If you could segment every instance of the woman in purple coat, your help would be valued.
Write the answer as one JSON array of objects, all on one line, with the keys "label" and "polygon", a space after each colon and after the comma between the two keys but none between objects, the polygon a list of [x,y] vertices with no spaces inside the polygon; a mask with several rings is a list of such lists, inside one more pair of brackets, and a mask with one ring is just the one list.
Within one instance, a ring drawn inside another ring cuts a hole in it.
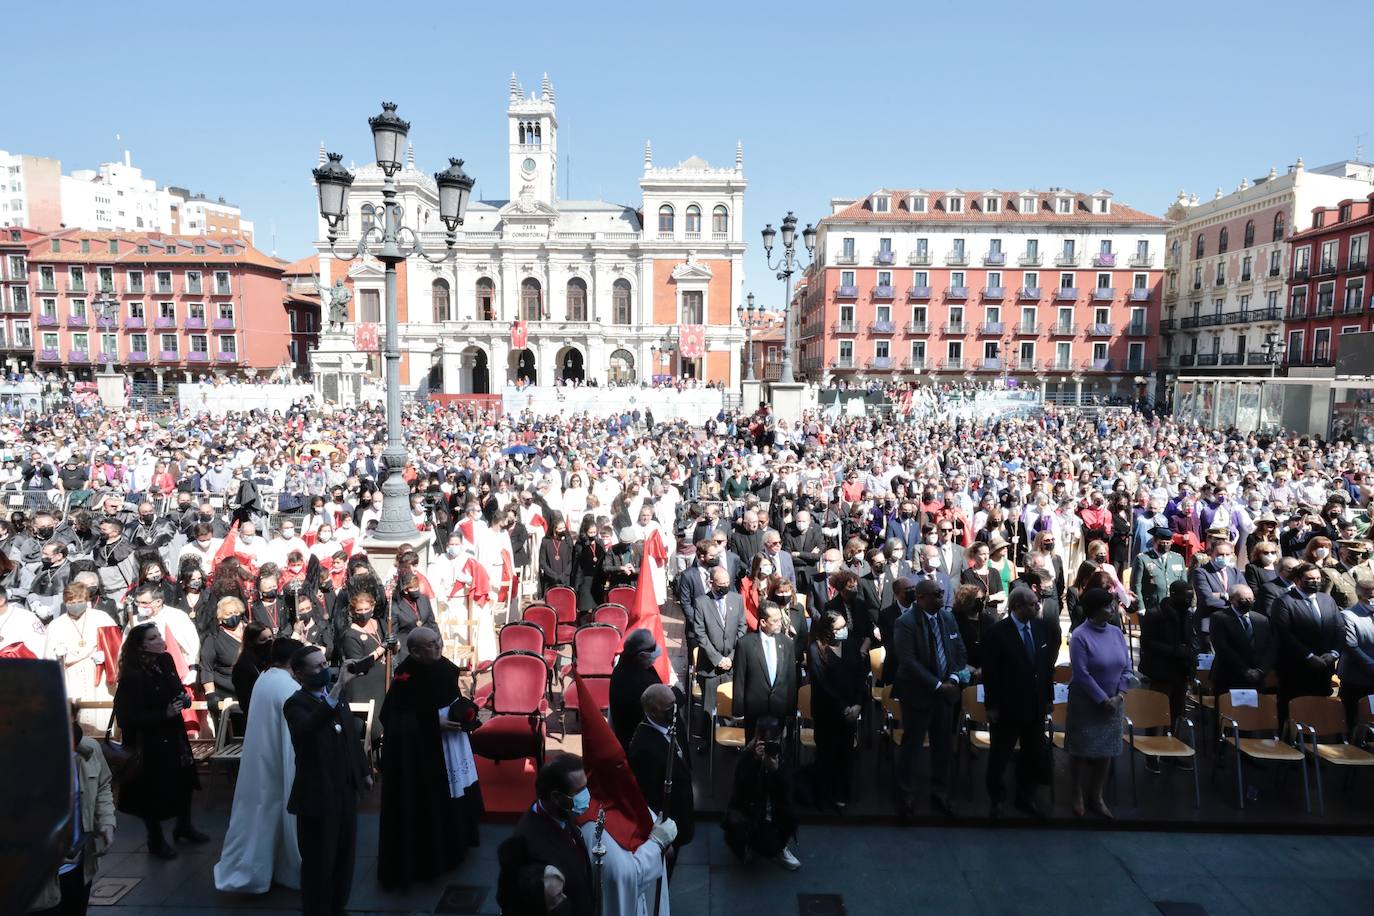
[{"label": "woman in purple coat", "polygon": [[1085,621],[1070,636],[1069,647],[1072,676],[1069,686],[1065,747],[1070,756],[1073,786],[1072,809],[1075,816],[1083,817],[1085,792],[1088,799],[1088,808],[1108,819],[1114,817],[1103,801],[1102,794],[1112,759],[1122,751],[1124,693],[1133,677],[1130,655],[1122,630],[1110,623],[1114,599],[1109,591],[1091,587],[1079,599]]}]

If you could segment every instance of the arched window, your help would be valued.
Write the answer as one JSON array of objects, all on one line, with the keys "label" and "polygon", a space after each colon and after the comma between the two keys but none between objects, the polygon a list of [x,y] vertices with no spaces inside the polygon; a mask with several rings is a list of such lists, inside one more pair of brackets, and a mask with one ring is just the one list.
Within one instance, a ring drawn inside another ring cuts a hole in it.
[{"label": "arched window", "polygon": [[674,210],[671,205],[665,204],[659,208],[658,219],[658,230],[660,234],[672,234],[674,231]]},{"label": "arched window", "polygon": [[685,231],[688,233],[695,233],[699,234],[701,230],[701,211],[699,206],[694,204],[687,207],[686,212],[686,222]]},{"label": "arched window", "polygon": [[432,285],[432,300],[433,322],[438,323],[450,321],[450,287],[447,281],[441,278],[435,280]]},{"label": "arched window", "polygon": [[1254,244],[1255,234],[1255,225],[1253,220],[1248,220],[1245,226],[1244,233],[1244,247],[1250,247]]},{"label": "arched window", "polygon": [[1273,233],[1272,237],[1273,241],[1281,241],[1285,236],[1285,217],[1284,213],[1280,212],[1274,216],[1273,227]]},{"label": "arched window", "polygon": [[535,278],[528,278],[521,282],[520,300],[521,304],[521,318],[527,321],[541,320],[543,315],[542,304],[541,286]]},{"label": "arched window", "polygon": [[566,293],[566,320],[573,322],[587,322],[587,289],[585,281],[579,278],[573,278],[568,281]]},{"label": "arched window", "polygon": [[1179,240],[1175,239],[1171,246],[1170,252],[1172,257],[1176,260],[1179,258],[1181,251],[1181,244]]},{"label": "arched window", "polygon": [[494,297],[494,282],[488,278],[479,278],[476,284],[476,320],[491,321],[496,320]]},{"label": "arched window", "polygon": [[635,381],[634,355],[629,351],[624,349],[616,349],[610,356],[608,371],[609,381],[614,384],[629,384]]},{"label": "arched window", "polygon": [[375,220],[376,211],[371,203],[364,203],[361,208],[361,228],[364,233],[373,227]]},{"label": "arched window", "polygon": [[1195,251],[1195,258],[1201,258],[1205,256],[1205,237],[1203,234],[1199,233],[1196,240]]},{"label": "arched window", "polygon": [[713,233],[724,234],[728,233],[729,229],[729,217],[727,208],[723,205],[717,205],[713,210]]},{"label": "arched window", "polygon": [[613,323],[617,325],[630,325],[632,321],[632,301],[630,284],[624,279],[614,281],[612,293],[613,315]]},{"label": "arched window", "polygon": [[1229,231],[1227,227],[1222,227],[1219,234],[1218,253],[1224,253],[1228,250],[1229,244]]}]

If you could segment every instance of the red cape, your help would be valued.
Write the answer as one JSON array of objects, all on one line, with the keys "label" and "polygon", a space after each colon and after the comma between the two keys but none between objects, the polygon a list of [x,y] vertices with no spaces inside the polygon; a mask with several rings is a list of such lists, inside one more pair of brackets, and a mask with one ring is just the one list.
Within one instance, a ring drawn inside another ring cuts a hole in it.
[{"label": "red cape", "polygon": [[644,796],[628,764],[625,752],[597,705],[596,699],[584,688],[580,676],[574,671],[582,733],[582,753],[592,804],[580,822],[595,821],[599,809],[606,812],[605,828],[626,851],[636,851],[649,837],[653,824]]}]

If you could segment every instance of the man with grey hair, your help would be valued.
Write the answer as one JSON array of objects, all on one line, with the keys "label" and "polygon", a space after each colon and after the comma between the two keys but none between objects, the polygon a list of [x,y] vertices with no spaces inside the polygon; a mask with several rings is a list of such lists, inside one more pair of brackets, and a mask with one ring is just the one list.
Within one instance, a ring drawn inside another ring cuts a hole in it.
[{"label": "man with grey hair", "polygon": [[1041,598],[1029,588],[1020,584],[1012,589],[1008,602],[1008,615],[986,630],[983,640],[984,703],[991,729],[991,746],[986,777],[991,818],[1000,816],[1004,794],[1004,772],[1017,746],[1015,807],[1038,819],[1045,817],[1035,798],[1036,788],[1050,779],[1050,753],[1043,724],[1052,698],[1053,669],[1059,650],[1058,632],[1041,617]]},{"label": "man with grey hair", "polygon": [[1214,656],[1211,671],[1212,689],[1216,695],[1238,688],[1259,689],[1275,662],[1277,647],[1268,619],[1256,609],[1255,595],[1249,585],[1242,583],[1231,588],[1228,597],[1228,609],[1213,614],[1209,626],[1209,634]]}]

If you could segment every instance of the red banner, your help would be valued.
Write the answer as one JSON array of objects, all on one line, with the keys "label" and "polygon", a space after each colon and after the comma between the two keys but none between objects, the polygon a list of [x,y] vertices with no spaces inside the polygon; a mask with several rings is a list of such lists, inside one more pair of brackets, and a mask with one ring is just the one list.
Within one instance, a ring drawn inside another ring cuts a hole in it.
[{"label": "red banner", "polygon": [[528,329],[526,321],[522,320],[518,320],[512,323],[511,334],[511,340],[513,349],[518,350],[522,350],[526,348],[528,340]]},{"label": "red banner", "polygon": [[377,325],[373,323],[358,323],[355,329],[355,348],[360,352],[370,352],[379,350],[379,335]]},{"label": "red banner", "polygon": [[679,326],[679,353],[682,358],[692,359],[702,357],[705,352],[705,326],[699,324]]}]

